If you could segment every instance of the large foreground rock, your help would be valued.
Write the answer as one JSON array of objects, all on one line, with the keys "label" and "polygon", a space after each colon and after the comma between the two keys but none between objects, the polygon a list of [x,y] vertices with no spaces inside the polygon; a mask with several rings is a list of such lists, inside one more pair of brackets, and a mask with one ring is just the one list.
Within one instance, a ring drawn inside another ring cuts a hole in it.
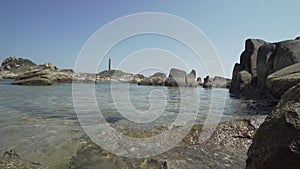
[{"label": "large foreground rock", "polygon": [[254,138],[253,143],[250,148],[248,152],[247,169],[299,169],[300,165],[300,83],[290,89],[282,96],[280,101],[272,113],[268,115],[265,121],[258,130]]}]

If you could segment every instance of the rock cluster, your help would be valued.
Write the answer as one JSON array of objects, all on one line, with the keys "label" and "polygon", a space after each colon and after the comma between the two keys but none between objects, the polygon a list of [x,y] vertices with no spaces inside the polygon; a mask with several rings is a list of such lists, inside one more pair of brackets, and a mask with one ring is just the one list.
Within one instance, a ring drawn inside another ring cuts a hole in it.
[{"label": "rock cluster", "polygon": [[146,78],[145,78],[138,82],[138,85],[149,85],[160,86],[164,86],[166,77],[167,76],[163,73],[160,72],[156,73]]},{"label": "rock cluster", "polygon": [[279,101],[277,105],[267,117],[265,121],[256,132],[251,146],[248,151],[247,169],[263,169],[267,168],[278,169],[280,168],[293,169],[299,168],[300,164],[300,88],[300,39],[277,42],[278,43],[270,43],[257,39],[250,39],[246,40],[245,50],[240,57],[240,63],[235,65],[233,72],[232,81],[230,88],[230,93],[234,96],[259,100],[272,100]]},{"label": "rock cluster", "polygon": [[189,87],[194,87],[198,86],[198,82],[196,80],[196,72],[197,71],[193,70],[188,74],[183,70],[172,68],[169,73],[169,75],[167,78],[165,74],[161,73],[156,73],[153,75],[149,77],[144,79],[140,82],[137,84],[142,85],[148,85],[165,86],[169,86],[176,87],[180,86],[180,87],[184,86]]},{"label": "rock cluster", "polygon": [[299,83],[299,77],[300,65],[296,63],[300,62],[300,39],[283,41],[275,43],[269,43],[259,39],[247,39],[245,45],[245,49],[240,58],[240,63],[235,64],[232,77],[232,82],[230,87],[230,91],[231,95],[239,97],[250,98],[259,98],[264,97],[269,98],[274,97],[275,99],[279,99],[281,95],[291,87]]},{"label": "rock cluster", "polygon": [[55,65],[51,63],[47,63],[38,65],[27,59],[19,58],[12,56],[2,61],[2,65],[0,68],[0,77],[14,79],[16,80],[11,84],[18,85],[37,85],[42,86],[59,84],[60,83],[83,82],[87,83],[95,82],[96,75],[92,74],[80,73],[76,73],[70,69],[65,69],[59,70]]}]

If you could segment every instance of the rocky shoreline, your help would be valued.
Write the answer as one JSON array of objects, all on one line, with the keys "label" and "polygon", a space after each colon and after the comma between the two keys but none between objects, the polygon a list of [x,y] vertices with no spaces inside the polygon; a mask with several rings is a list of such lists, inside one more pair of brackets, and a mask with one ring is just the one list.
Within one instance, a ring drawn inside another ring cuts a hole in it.
[{"label": "rocky shoreline", "polygon": [[[229,87],[231,96],[249,100],[249,106],[263,115],[256,115],[249,119],[236,120],[220,123],[210,138],[203,144],[199,139],[199,133],[208,131],[202,130],[202,125],[194,125],[191,131],[178,146],[167,152],[154,157],[143,159],[130,159],[116,156],[100,148],[86,137],[82,138],[76,154],[68,162],[68,168],[95,168],[100,164],[115,164],[115,169],[125,165],[131,168],[233,168],[264,169],[268,168],[277,169],[283,168],[288,169],[298,169],[300,165],[300,37],[290,40],[273,43],[266,42],[259,39],[248,39],[245,43],[245,49],[240,58],[240,63],[235,64],[231,80],[220,77],[211,78],[205,77],[203,84],[200,77],[196,78],[196,73],[193,69],[188,75],[184,70],[171,69],[168,78],[165,74],[157,73],[149,77],[125,73],[117,70],[100,72],[99,74],[80,74],[70,70],[60,70],[52,64],[37,65],[29,60],[11,57],[3,61],[0,71],[0,78],[13,78],[16,85],[53,85],[61,83],[69,83],[74,81],[88,83],[95,83],[103,81],[110,81],[138,83],[140,85],[177,86],[194,87],[200,84],[204,87]],[[21,163],[32,168],[44,168],[38,164],[32,163],[12,155],[5,155],[0,160],[0,167],[6,168]],[[125,133],[130,131],[120,125]],[[151,132],[160,132],[162,128]],[[117,121],[114,125],[121,124]]]},{"label": "rocky shoreline", "polygon": [[71,69],[58,69],[55,65],[51,63],[47,63],[39,65],[35,63],[28,59],[19,58],[12,56],[4,59],[0,68],[0,79],[16,79],[12,84],[16,85],[20,85],[43,86],[56,85],[62,83],[70,83],[74,82],[79,83],[88,83],[111,82],[133,83],[137,83],[139,85],[154,86],[189,87],[193,87],[202,86],[205,88],[229,88],[230,80],[222,77],[217,76],[213,78],[206,77],[202,83],[201,77],[196,78],[196,71],[192,70],[189,74],[182,70],[174,68],[171,69],[168,78],[165,74],[158,72],[151,76],[147,77],[141,74],[126,73],[120,70],[105,70],[96,74],[86,73],[76,73]]}]

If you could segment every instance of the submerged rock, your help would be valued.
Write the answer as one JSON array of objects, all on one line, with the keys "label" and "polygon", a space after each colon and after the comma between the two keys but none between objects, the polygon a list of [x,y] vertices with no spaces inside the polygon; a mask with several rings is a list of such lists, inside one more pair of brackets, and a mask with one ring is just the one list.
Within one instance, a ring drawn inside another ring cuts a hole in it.
[{"label": "submerged rock", "polygon": [[[70,168],[143,168],[199,168],[208,169],[212,168],[216,169],[231,168],[244,168],[245,166],[246,154],[247,150],[258,127],[264,120],[264,116],[256,116],[250,119],[243,119],[220,123],[215,131],[211,129],[203,129],[203,125],[194,125],[185,138],[176,146],[172,149],[162,154],[153,157],[136,159],[117,156],[103,149],[91,141],[89,138],[85,137],[81,140],[76,153],[69,161]],[[130,123],[123,123],[121,119],[113,125],[116,130],[124,135],[131,137],[144,138],[159,134],[163,131],[169,128],[166,126],[159,126],[148,131],[139,132],[134,134],[134,130],[142,130],[137,127],[126,127],[126,124],[130,125]],[[202,138],[200,137],[201,133],[208,134],[213,131],[213,133],[210,138],[204,142]],[[170,130],[175,130],[174,134],[180,134],[180,126],[173,126]]]},{"label": "submerged rock", "polygon": [[41,165],[41,164],[28,161],[23,159],[16,153],[12,150],[8,151],[6,151],[3,156],[4,157],[0,157],[0,168],[3,169],[46,169],[48,168]]}]

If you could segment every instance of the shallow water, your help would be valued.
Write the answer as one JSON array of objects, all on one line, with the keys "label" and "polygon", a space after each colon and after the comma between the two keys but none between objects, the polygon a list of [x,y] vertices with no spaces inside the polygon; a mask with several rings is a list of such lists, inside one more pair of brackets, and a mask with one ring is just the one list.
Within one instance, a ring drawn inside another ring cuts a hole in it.
[{"label": "shallow water", "polygon": [[[21,157],[31,161],[38,162],[51,168],[64,168],[71,156],[75,154],[80,138],[85,134],[78,121],[74,107],[72,95],[72,84],[63,84],[56,86],[21,86],[9,85],[10,80],[0,81],[0,152],[4,152],[5,150],[14,149]],[[229,97],[228,89],[217,89],[207,90],[200,87],[196,88],[179,88],[147,86],[138,86],[137,84],[115,83],[102,82],[95,85],[89,84],[77,84],[73,96],[80,98],[78,102],[75,102],[80,110],[76,109],[79,114],[82,110],[87,113],[85,115],[95,119],[101,115],[105,117],[107,122],[113,123],[121,119],[129,118],[134,126],[149,124],[151,127],[168,126],[173,125],[179,115],[183,113],[188,121],[182,122],[190,122],[191,117],[196,117],[195,124],[202,124],[207,121],[212,122],[219,122],[213,120],[221,118],[222,121],[249,116],[249,112],[245,102]],[[92,91],[96,99],[97,109],[92,105],[93,101],[93,96],[83,94]],[[224,112],[220,111],[224,103]],[[212,118],[207,118],[208,113]],[[184,125],[184,123],[175,123],[176,124]],[[94,123],[99,121],[93,120]]]}]

